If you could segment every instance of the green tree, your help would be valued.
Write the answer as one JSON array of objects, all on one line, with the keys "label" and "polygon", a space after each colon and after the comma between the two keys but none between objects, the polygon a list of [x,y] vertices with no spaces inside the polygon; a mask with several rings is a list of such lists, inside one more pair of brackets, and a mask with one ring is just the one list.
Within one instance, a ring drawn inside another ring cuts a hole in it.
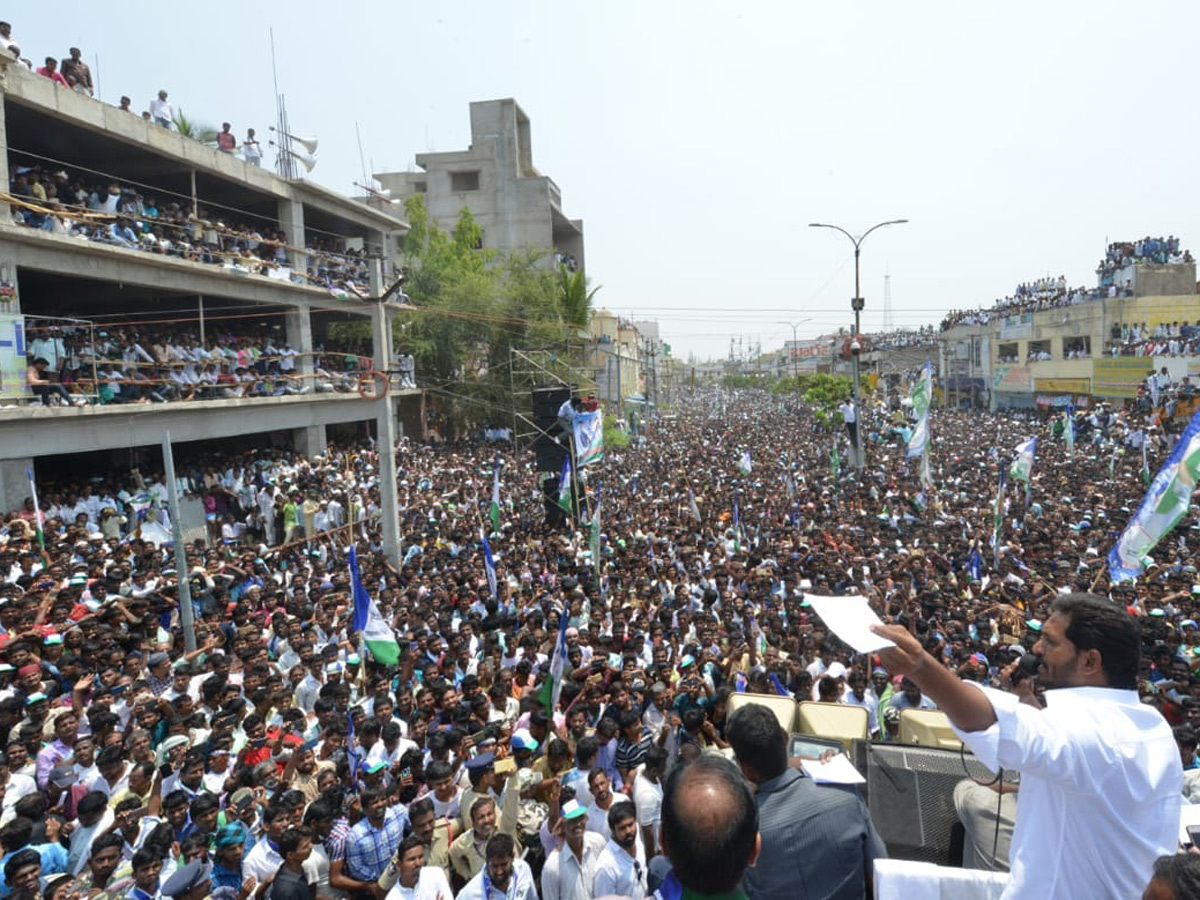
[{"label": "green tree", "polygon": [[585,275],[582,269],[571,272],[566,265],[559,265],[559,299],[563,321],[570,327],[581,330],[586,330],[590,322],[594,297],[601,286],[589,289]]},{"label": "green tree", "polygon": [[181,135],[203,143],[216,141],[217,130],[214,126],[187,117],[181,107],[176,114],[173,120],[177,130]]}]

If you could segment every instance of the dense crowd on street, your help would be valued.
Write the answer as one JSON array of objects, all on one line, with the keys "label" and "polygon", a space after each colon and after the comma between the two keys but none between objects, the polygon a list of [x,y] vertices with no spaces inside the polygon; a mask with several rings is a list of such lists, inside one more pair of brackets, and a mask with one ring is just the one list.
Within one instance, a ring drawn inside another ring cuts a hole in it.
[{"label": "dense crowd on street", "polygon": [[[213,896],[270,897],[437,898],[646,896],[688,873],[670,871],[683,857],[662,847],[672,789],[696,758],[729,751],[785,809],[817,803],[848,829],[843,841],[813,827],[782,851],[765,804],[759,814],[765,850],[741,881],[749,897],[783,896],[778,887],[806,883],[814,896],[862,896],[873,860],[886,852],[858,794],[771,770],[752,715],[729,716],[728,698],[741,690],[865,706],[874,736],[894,738],[900,709],[932,705],[919,689],[837,640],[812,613],[804,595],[862,594],[885,619],[907,624],[937,658],[965,679],[1000,687],[1064,590],[1093,590],[1129,607],[1140,621],[1147,649],[1138,693],[1173,725],[1189,771],[1200,721],[1200,611],[1192,590],[1200,532],[1184,525],[1155,551],[1155,563],[1138,586],[1108,584],[1103,555],[1141,497],[1141,446],[1153,466],[1164,458],[1178,429],[1152,424],[1141,411],[1098,408],[1076,414],[1074,461],[1046,419],[937,410],[929,490],[905,455],[892,412],[863,410],[867,466],[861,477],[832,460],[837,434],[772,396],[755,393],[695,395],[672,424],[585,471],[592,505],[600,494],[599,544],[584,521],[552,530],[530,457],[498,444],[399,445],[396,485],[381,486],[375,447],[334,447],[317,458],[278,450],[179,460],[180,493],[204,501],[209,539],[188,546],[185,572],[170,553],[166,482],[161,471],[81,473],[38,485],[44,549],[32,498],[0,528],[0,762],[4,895],[24,899],[62,887],[104,897]],[[363,583],[400,644],[396,664],[382,664],[355,633],[347,551],[354,543]],[[1004,495],[999,549],[989,549],[997,478],[1019,441],[1042,434],[1028,507],[1018,488]],[[383,552],[380,490],[398,492],[402,543],[394,557]],[[562,617],[567,651],[556,704],[548,709],[546,686]],[[188,581],[199,649],[183,647],[178,580]],[[486,515],[497,459],[501,486],[497,526]],[[481,526],[495,561],[496,591],[489,589]]]}]

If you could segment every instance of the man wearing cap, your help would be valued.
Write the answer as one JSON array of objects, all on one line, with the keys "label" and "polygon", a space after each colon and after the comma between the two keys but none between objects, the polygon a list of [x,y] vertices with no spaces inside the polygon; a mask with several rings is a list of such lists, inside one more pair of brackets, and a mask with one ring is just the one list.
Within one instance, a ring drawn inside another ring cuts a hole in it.
[{"label": "man wearing cap", "polygon": [[[498,809],[495,796],[484,783],[477,784],[482,790],[468,798],[465,794],[462,809],[472,826],[451,844],[449,852],[451,865],[461,884],[474,877],[485,865],[484,852],[488,841],[496,833],[515,835],[517,827],[519,792],[510,778],[515,772],[510,770],[503,795],[504,810]],[[494,753],[488,751],[465,763],[470,772],[487,771],[489,778],[494,778]]]},{"label": "man wearing cap", "polygon": [[562,808],[555,835],[564,842],[549,855],[541,874],[542,900],[589,900],[594,896],[593,889],[598,864],[607,842],[603,836],[588,829],[588,808],[571,799]]},{"label": "man wearing cap", "polygon": [[203,900],[208,897],[212,886],[212,864],[205,859],[197,859],[177,869],[160,888],[162,896],[178,900]]}]

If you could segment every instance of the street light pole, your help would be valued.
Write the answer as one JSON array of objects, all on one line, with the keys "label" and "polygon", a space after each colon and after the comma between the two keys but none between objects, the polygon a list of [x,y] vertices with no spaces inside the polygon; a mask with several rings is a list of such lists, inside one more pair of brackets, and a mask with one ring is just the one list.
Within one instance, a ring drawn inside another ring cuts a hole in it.
[{"label": "street light pole", "polygon": [[805,318],[794,323],[786,321],[779,321],[778,324],[782,324],[790,326],[793,332],[793,345],[791,353],[793,372],[793,377],[798,377],[798,361],[796,344],[798,343],[797,336],[797,330],[799,325],[809,322],[812,318]]},{"label": "street light pole", "polygon": [[860,370],[859,357],[862,347],[860,342],[861,324],[861,313],[865,305],[865,299],[861,296],[860,277],[860,257],[861,245],[868,235],[880,228],[891,225],[908,223],[907,219],[883,221],[869,228],[857,238],[845,229],[836,225],[821,223],[810,223],[809,227],[833,229],[845,235],[852,243],[854,247],[855,277],[855,292],[852,301],[852,309],[854,313],[854,327],[851,346],[853,382],[853,403],[857,420],[856,434],[857,439],[853,448],[856,469],[861,473],[865,464],[863,437],[863,419],[860,404]]}]

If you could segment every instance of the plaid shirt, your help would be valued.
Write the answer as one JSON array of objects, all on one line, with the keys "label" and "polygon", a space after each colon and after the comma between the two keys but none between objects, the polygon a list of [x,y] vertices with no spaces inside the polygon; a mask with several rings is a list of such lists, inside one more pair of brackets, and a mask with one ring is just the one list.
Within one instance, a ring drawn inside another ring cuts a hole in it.
[{"label": "plaid shirt", "polygon": [[403,839],[410,830],[407,812],[401,804],[387,809],[382,827],[377,829],[365,817],[351,828],[345,843],[346,873],[353,879],[366,882],[376,882]]}]

